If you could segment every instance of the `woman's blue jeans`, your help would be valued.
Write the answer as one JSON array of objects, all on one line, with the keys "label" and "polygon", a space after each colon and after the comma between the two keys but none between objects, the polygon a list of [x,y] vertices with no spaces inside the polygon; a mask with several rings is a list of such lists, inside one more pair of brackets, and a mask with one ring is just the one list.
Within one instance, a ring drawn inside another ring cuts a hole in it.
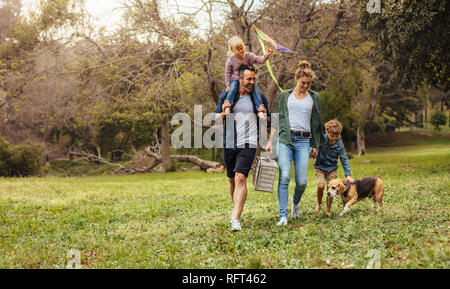
[{"label": "woman's blue jeans", "polygon": [[295,188],[293,198],[292,200],[293,204],[298,205],[306,188],[307,182],[307,173],[310,149],[310,138],[291,134],[291,144],[287,145],[279,143],[278,148],[279,177],[278,188],[278,197],[280,214],[280,218],[284,217],[288,218],[288,205],[289,193],[288,189],[290,181],[292,160],[294,162],[295,176]]}]

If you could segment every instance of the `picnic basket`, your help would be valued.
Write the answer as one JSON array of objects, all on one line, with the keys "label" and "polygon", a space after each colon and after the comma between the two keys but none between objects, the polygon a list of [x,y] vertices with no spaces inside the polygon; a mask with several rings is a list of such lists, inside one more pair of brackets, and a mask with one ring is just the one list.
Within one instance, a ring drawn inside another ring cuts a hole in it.
[{"label": "picnic basket", "polygon": [[273,189],[276,177],[278,167],[276,161],[272,160],[268,157],[263,157],[257,154],[256,158],[256,162],[255,167],[253,173],[253,182],[254,190],[256,191],[269,192],[273,192]]}]

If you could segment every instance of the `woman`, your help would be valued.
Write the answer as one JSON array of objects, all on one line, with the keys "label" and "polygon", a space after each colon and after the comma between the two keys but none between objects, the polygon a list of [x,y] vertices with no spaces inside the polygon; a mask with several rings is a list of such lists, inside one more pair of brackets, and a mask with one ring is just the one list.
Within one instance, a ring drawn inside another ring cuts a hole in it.
[{"label": "woman", "polygon": [[[280,220],[277,225],[287,225],[288,213],[287,214],[289,196],[288,189],[290,177],[292,161],[294,162],[296,186],[292,200],[292,218],[298,218],[300,213],[299,203],[306,188],[308,163],[309,157],[316,158],[319,145],[323,142],[324,136],[321,114],[320,113],[320,98],[319,94],[310,89],[311,83],[315,77],[314,73],[311,69],[310,64],[306,61],[301,61],[298,69],[295,74],[295,79],[297,83],[296,87],[282,92],[279,95],[276,103],[275,112],[279,114],[279,136],[278,155],[279,171],[278,196],[280,215]],[[272,139],[276,132],[276,128],[272,128],[266,151],[271,155],[272,149]]]}]

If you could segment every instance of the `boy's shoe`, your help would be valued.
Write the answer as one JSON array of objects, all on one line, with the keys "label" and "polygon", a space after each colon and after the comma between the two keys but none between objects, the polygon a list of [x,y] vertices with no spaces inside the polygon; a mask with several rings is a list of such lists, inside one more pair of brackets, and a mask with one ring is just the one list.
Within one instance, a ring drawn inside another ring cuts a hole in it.
[{"label": "boy's shoe", "polygon": [[277,226],[284,226],[282,225],[286,226],[287,224],[287,219],[286,217],[282,217],[278,223],[277,222]]},{"label": "boy's shoe", "polygon": [[240,231],[242,229],[239,221],[235,219],[233,219],[232,222],[232,231]]},{"label": "boy's shoe", "polygon": [[300,209],[299,205],[296,205],[292,203],[292,217],[295,219],[299,218],[300,213]]}]

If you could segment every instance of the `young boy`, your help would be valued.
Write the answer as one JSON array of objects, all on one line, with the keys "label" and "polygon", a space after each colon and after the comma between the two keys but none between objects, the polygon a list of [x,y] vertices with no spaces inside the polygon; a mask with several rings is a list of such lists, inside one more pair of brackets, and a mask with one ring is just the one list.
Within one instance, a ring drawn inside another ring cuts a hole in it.
[{"label": "young boy", "polygon": [[[331,120],[325,124],[325,141],[319,146],[318,155],[314,165],[316,178],[318,183],[317,192],[317,199],[318,203],[314,212],[319,213],[321,209],[322,205],[323,192],[325,188],[325,179],[327,183],[337,178],[337,171],[338,167],[337,162],[339,157],[345,173],[346,180],[352,183],[355,181],[351,176],[351,171],[348,159],[346,155],[343,143],[340,139],[340,135],[342,131],[342,126],[340,122],[336,120]],[[330,211],[333,198],[327,197],[326,210],[325,214],[330,215]]]}]

